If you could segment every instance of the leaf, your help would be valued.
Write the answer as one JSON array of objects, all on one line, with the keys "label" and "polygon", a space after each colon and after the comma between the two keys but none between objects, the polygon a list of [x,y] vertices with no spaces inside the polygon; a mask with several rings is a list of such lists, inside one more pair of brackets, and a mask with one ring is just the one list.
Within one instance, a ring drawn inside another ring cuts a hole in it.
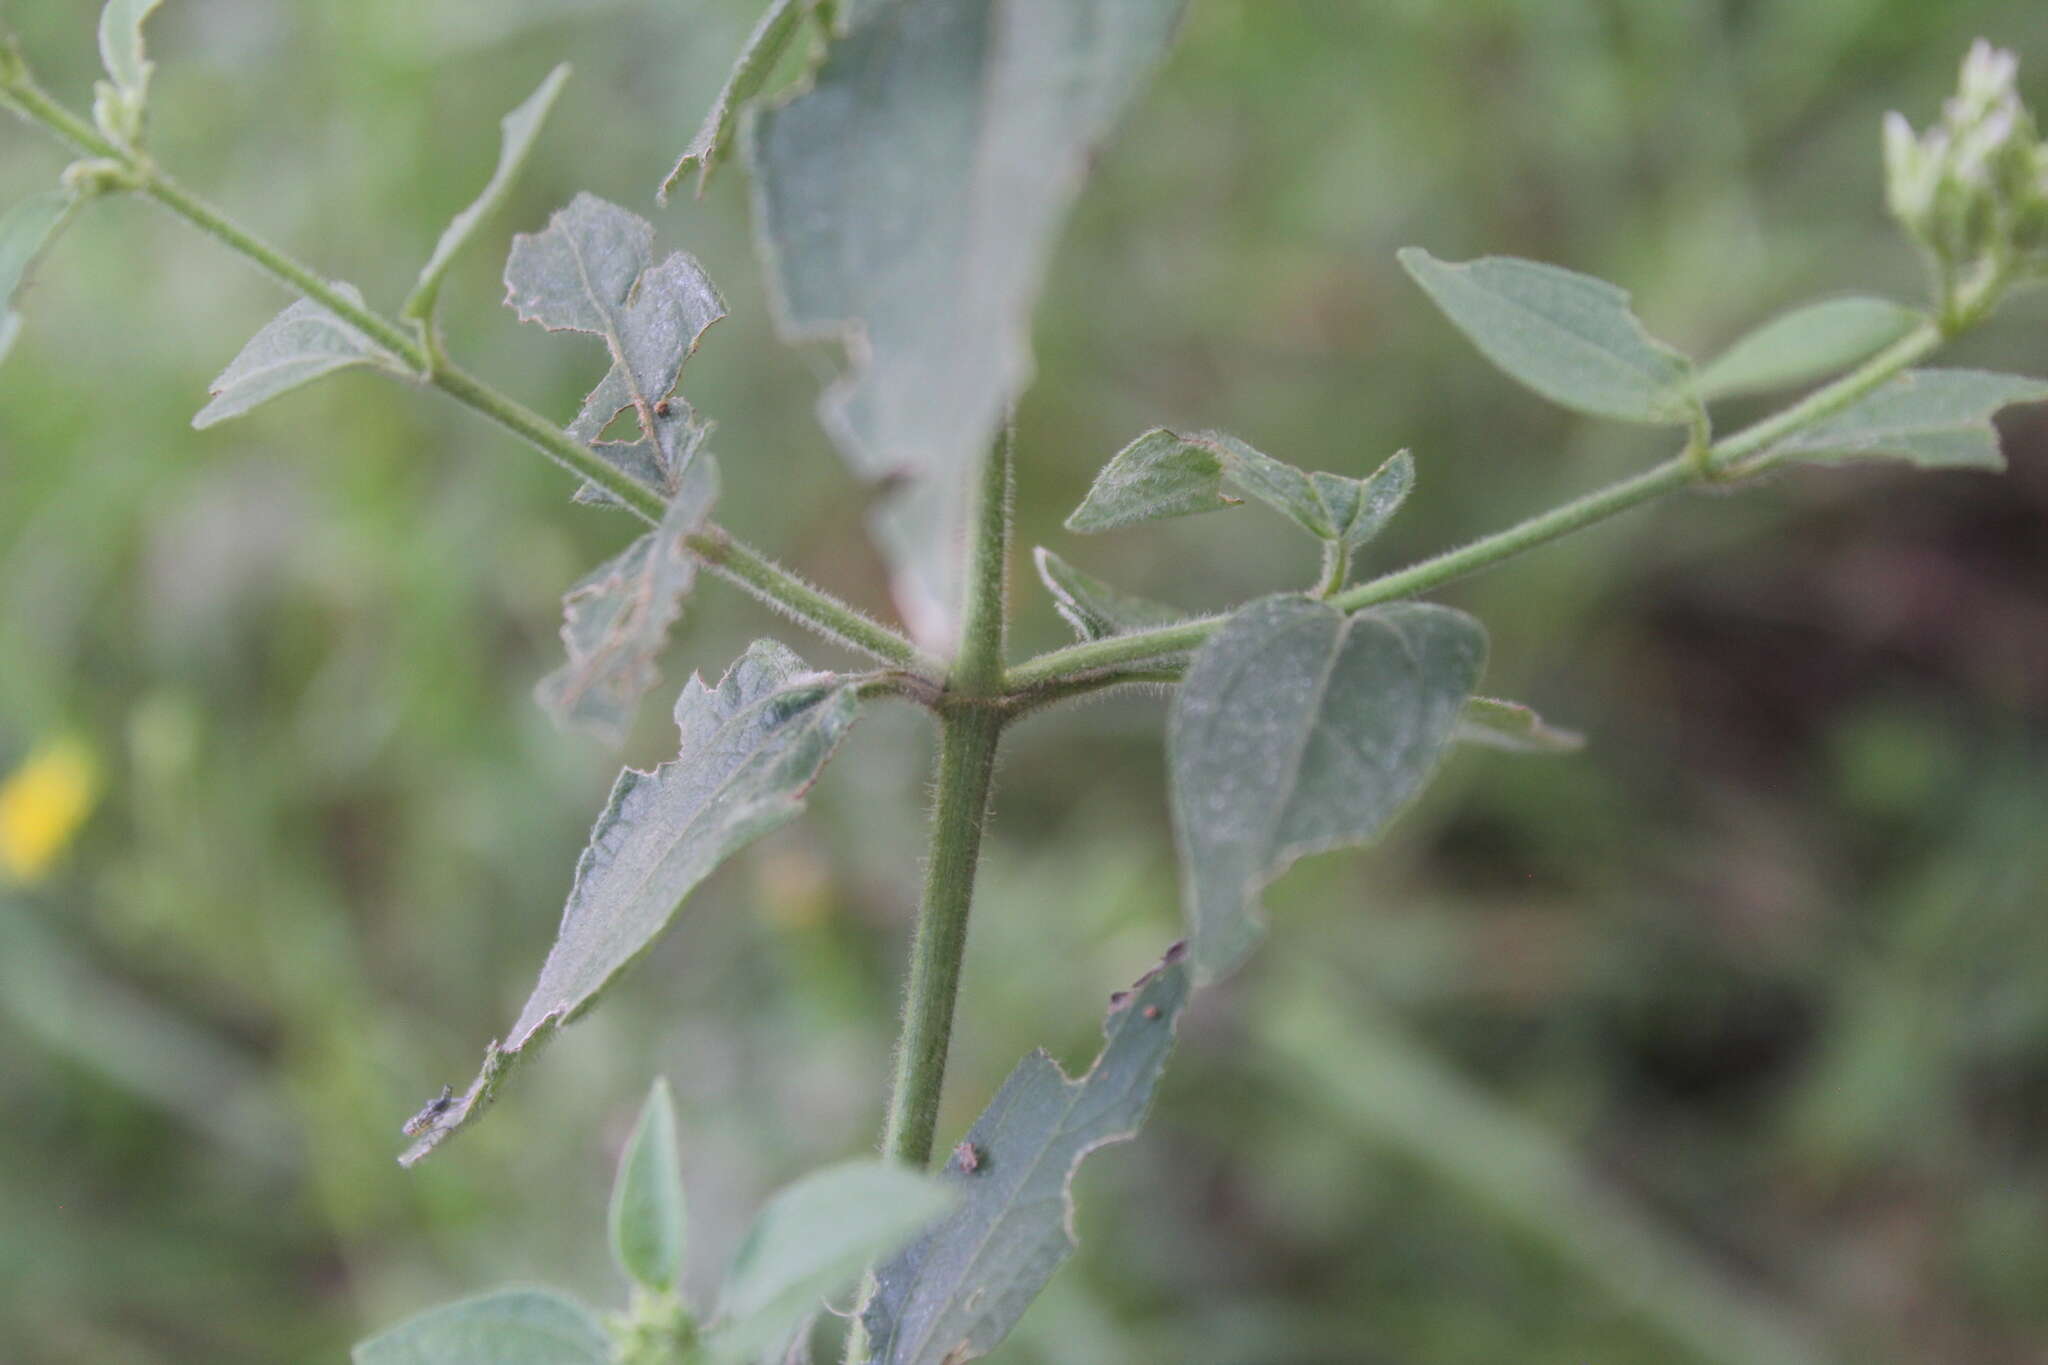
[{"label": "leaf", "polygon": [[1216,432],[1185,436],[1157,427],[1131,442],[1104,467],[1080,507],[1065,521],[1068,530],[1089,534],[1148,521],[1200,513],[1235,505],[1245,496],[1261,500],[1322,540],[1338,540],[1355,547],[1374,537],[1399,507],[1414,484],[1413,460],[1401,451],[1365,480],[1327,473],[1308,473],[1266,455],[1235,437]]},{"label": "leaf", "polygon": [[147,60],[143,34],[144,23],[162,0],[109,0],[100,13],[98,40],[104,67],[117,91],[138,103],[146,95],[153,64]]},{"label": "leaf", "polygon": [[1511,752],[1554,755],[1576,752],[1584,747],[1585,739],[1580,733],[1550,726],[1534,709],[1520,703],[1476,696],[1467,700],[1453,736],[1458,741]]},{"label": "leaf", "polygon": [[1703,400],[1788,387],[1829,376],[1852,366],[1903,336],[1923,320],[1920,314],[1888,300],[1867,296],[1844,296],[1797,307],[1745,334],[1699,372],[1695,388]]},{"label": "leaf", "polygon": [[713,1356],[721,1360],[746,1360],[786,1343],[796,1327],[815,1312],[822,1300],[852,1287],[873,1261],[892,1252],[955,1204],[956,1193],[938,1180],[891,1162],[861,1159],[817,1170],[779,1191],[761,1211],[738,1249],[719,1298],[718,1324],[709,1338]]},{"label": "leaf", "polygon": [[771,73],[819,0],[774,0],[751,33],[733,69],[695,136],[658,190],[658,200],[665,205],[677,184],[694,168],[699,173],[695,194],[700,198],[714,171],[729,156],[740,113],[756,99]]},{"label": "leaf", "polygon": [[511,1068],[557,1028],[578,1018],[665,927],[690,892],[726,857],[799,813],[804,796],[858,714],[858,684],[833,675],[809,672],[794,654],[773,641],[757,641],[712,689],[693,676],[674,707],[681,740],[679,757],[649,773],[627,768],[621,775],[578,864],[557,937],[535,987],[503,1044],[490,1045],[482,1073],[400,1159],[410,1167],[490,1104]]},{"label": "leaf", "polygon": [[614,1261],[632,1279],[655,1293],[675,1291],[683,1271],[685,1211],[674,1110],[666,1080],[657,1077],[619,1164],[612,1192],[608,1223]]},{"label": "leaf", "polygon": [[683,366],[707,328],[725,315],[724,301],[694,258],[680,250],[654,265],[652,225],[633,213],[585,192],[553,216],[544,232],[516,236],[506,269],[507,302],[521,319],[550,329],[589,332],[603,338],[615,364],[577,417],[576,429],[591,440],[628,406],[637,409],[645,436],[651,438],[656,406],[672,392]]},{"label": "leaf", "polygon": [[1558,267],[1509,257],[1488,257],[1461,264],[1443,262],[1412,246],[1397,253],[1401,263],[1450,320],[1501,370],[1551,401],[1587,414],[1661,425],[1688,425],[1701,417],[1690,361],[1650,335],[1630,310],[1628,293],[1609,283]]},{"label": "leaf", "polygon": [[19,202],[0,217],[0,359],[4,359],[21,323],[12,306],[34,265],[64,225],[77,202],[72,194],[58,190],[39,193]]},{"label": "leaf", "polygon": [[1125,593],[1076,568],[1042,546],[1034,550],[1034,558],[1040,578],[1053,597],[1057,612],[1072,626],[1082,640],[1094,640],[1125,632],[1173,624],[1187,618],[1188,613],[1171,606]]},{"label": "leaf", "polygon": [[1014,1070],[948,1162],[945,1178],[965,1194],[956,1210],[877,1272],[877,1289],[862,1316],[879,1365],[954,1365],[986,1354],[998,1345],[1076,1246],[1072,1182],[1081,1162],[1096,1149],[1134,1137],[1152,1102],[1191,985],[1183,950],[1177,945],[1151,973],[1111,1000],[1103,1049],[1086,1075],[1071,1081],[1044,1051],[1033,1053]]},{"label": "leaf", "polygon": [[1056,236],[1097,148],[1171,39],[1183,0],[899,0],[852,8],[809,89],[756,113],[745,141],[754,176],[762,249],[781,327],[793,339],[834,338],[847,344],[851,371],[822,400],[821,419],[858,474],[899,484],[875,509],[873,525],[890,562],[898,606],[920,642],[949,643],[960,600],[956,546],[964,537],[968,484],[1031,372],[1029,322]]},{"label": "leaf", "polygon": [[[404,363],[375,344],[367,335],[317,303],[301,298],[260,330],[215,380],[210,390],[213,399],[194,417],[192,425],[201,430],[245,414],[272,399],[336,371],[362,365],[374,366],[400,376],[411,376]],[[335,287],[358,305],[362,296],[351,286],[339,283]]]},{"label": "leaf", "polygon": [[555,1292],[537,1289],[505,1289],[429,1310],[353,1347],[353,1365],[609,1365],[612,1350],[604,1329],[581,1304]]},{"label": "leaf", "polygon": [[1214,443],[1186,438],[1161,427],[1143,433],[1115,455],[1099,474],[1083,502],[1065,521],[1066,529],[1081,534],[1096,533],[1143,522],[1207,512],[1237,504],[1223,492],[1223,454]]},{"label": "leaf", "polygon": [[1450,741],[1482,668],[1486,636],[1477,622],[1460,611],[1406,602],[1346,615],[1334,606],[1284,594],[1254,601],[1233,614],[1197,653],[1174,699],[1167,737],[1173,812],[1182,872],[1182,891],[1197,975],[1213,981],[1239,964],[1261,937],[1257,901],[1261,889],[1304,855],[1368,841],[1425,785]]},{"label": "leaf", "polygon": [[695,580],[698,561],[685,542],[708,521],[719,488],[716,463],[706,454],[690,461],[683,476],[684,487],[672,499],[659,526],[573,587],[565,597],[562,636],[568,662],[541,681],[536,690],[537,701],[562,725],[585,728],[613,744],[622,742],[641,700],[658,676],[655,662]]},{"label": "leaf", "polygon": [[1764,452],[1758,463],[1774,463],[1783,460],[1828,464],[1863,458],[1899,458],[1923,468],[1976,468],[1996,471],[2005,467],[1992,417],[2007,405],[2048,400],[2048,382],[2018,376],[1959,369],[1921,369],[1899,375],[1830,418],[1821,421]]},{"label": "leaf", "polygon": [[500,156],[495,170],[478,198],[455,218],[445,230],[400,312],[403,318],[423,322],[431,318],[446,273],[477,228],[503,204],[534,145],[548,115],[571,71],[568,64],[557,65],[533,94],[503,118]]}]

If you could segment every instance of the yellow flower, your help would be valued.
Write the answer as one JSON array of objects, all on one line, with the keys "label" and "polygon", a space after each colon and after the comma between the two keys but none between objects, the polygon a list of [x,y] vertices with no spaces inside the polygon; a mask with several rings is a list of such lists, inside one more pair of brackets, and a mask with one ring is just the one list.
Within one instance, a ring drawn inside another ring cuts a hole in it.
[{"label": "yellow flower", "polygon": [[17,771],[0,784],[0,873],[20,882],[36,881],[46,874],[68,846],[95,803],[99,792],[100,773],[90,750],[74,739],[61,739],[46,743],[31,753]]}]

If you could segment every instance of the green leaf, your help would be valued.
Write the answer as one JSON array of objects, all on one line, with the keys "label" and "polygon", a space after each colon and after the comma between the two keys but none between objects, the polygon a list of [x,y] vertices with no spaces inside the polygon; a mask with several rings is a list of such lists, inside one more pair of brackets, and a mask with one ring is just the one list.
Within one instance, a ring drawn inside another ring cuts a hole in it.
[{"label": "green leaf", "polygon": [[610,1365],[612,1348],[602,1325],[576,1301],[555,1292],[537,1289],[506,1289],[429,1310],[353,1347],[353,1365]]},{"label": "green leaf", "polygon": [[425,321],[431,318],[445,274],[480,224],[502,205],[533,148],[544,122],[570,73],[568,64],[557,65],[534,93],[501,120],[502,138],[499,159],[495,170],[478,198],[452,221],[443,234],[400,313],[408,320]]},{"label": "green leaf", "polygon": [[851,1288],[873,1261],[892,1252],[948,1210],[955,1202],[955,1193],[938,1180],[893,1163],[861,1159],[817,1170],[779,1191],[761,1211],[738,1250],[718,1300],[717,1325],[709,1337],[710,1352],[718,1360],[752,1360],[771,1348],[784,1346],[797,1326],[816,1312],[822,1300]]},{"label": "green leaf", "polygon": [[875,507],[874,527],[890,562],[899,608],[921,642],[950,644],[959,605],[958,546],[964,535],[968,484],[1031,372],[1029,322],[1055,240],[1098,146],[1171,39],[1183,0],[898,0],[851,10],[808,90],[757,113],[744,140],[754,175],[762,248],[781,326],[792,339],[835,338],[847,343],[852,371],[822,402],[822,420],[858,474],[901,484]]},{"label": "green leaf", "polygon": [[1400,262],[1450,320],[1501,370],[1551,401],[1587,414],[1661,425],[1689,425],[1701,417],[1691,364],[1682,354],[1650,336],[1630,308],[1628,293],[1609,283],[1555,266],[1507,257],[1488,257],[1461,264],[1442,262],[1420,248],[1409,247],[1398,252]]},{"label": "green leaf", "polygon": [[1076,1246],[1072,1182],[1081,1162],[1099,1147],[1133,1138],[1142,1123],[1173,1045],[1177,1020],[1190,992],[1189,970],[1179,946],[1129,991],[1117,993],[1105,1024],[1105,1045],[1087,1074],[1071,1081],[1043,1050],[1026,1058],[1012,1073],[946,1165],[946,1179],[964,1193],[958,1209],[877,1272],[877,1289],[863,1316],[878,1365],[954,1365],[984,1355],[998,1345]]},{"label": "green leaf", "polygon": [[665,1079],[656,1078],[620,1162],[613,1186],[608,1223],[614,1261],[628,1276],[649,1290],[664,1293],[676,1290],[683,1272],[685,1211],[674,1109]]},{"label": "green leaf", "polygon": [[1128,594],[1072,566],[1047,548],[1037,547],[1033,555],[1040,578],[1052,596],[1057,610],[1083,640],[1095,640],[1130,631],[1173,624],[1186,619],[1189,614],[1175,607]]},{"label": "green leaf", "polygon": [[668,398],[704,331],[726,314],[724,302],[696,260],[685,252],[675,252],[656,265],[653,258],[654,227],[643,218],[586,192],[553,216],[544,232],[516,236],[506,268],[507,301],[522,321],[538,323],[552,330],[574,330],[602,337],[614,366],[590,396],[575,423],[576,433],[591,440],[629,406],[637,410],[644,438],[653,439],[657,406]]},{"label": "green leaf", "polygon": [[1828,464],[1866,458],[1898,458],[1928,469],[1953,468],[2003,469],[2005,465],[1992,417],[2005,406],[2048,399],[2048,382],[2017,376],[1960,369],[1921,369],[1901,374],[1836,414],[1786,439],[1757,457],[1762,464],[1784,460]]},{"label": "green leaf", "polygon": [[1700,370],[1696,388],[1703,400],[1788,387],[1824,378],[1846,369],[1902,337],[1923,320],[1920,314],[1888,300],[1867,296],[1843,296],[1795,308],[1749,332]]},{"label": "green leaf", "polygon": [[57,189],[26,198],[0,216],[0,359],[4,359],[21,323],[12,306],[35,263],[58,234],[77,202],[73,195]]},{"label": "green leaf", "polygon": [[[260,330],[215,380],[210,391],[213,399],[193,418],[193,427],[203,429],[245,414],[272,399],[339,370],[368,364],[405,378],[411,374],[403,362],[376,345],[367,335],[317,303],[301,298]],[[350,285],[335,286],[356,304],[362,296]]]},{"label": "green leaf", "polygon": [[1223,453],[1213,442],[1183,437],[1162,427],[1147,431],[1127,445],[1101,470],[1082,503],[1065,521],[1066,529],[1087,535],[1144,522],[1213,511],[1237,504],[1238,500],[1224,495]]},{"label": "green leaf", "polygon": [[857,716],[859,686],[849,679],[807,671],[796,655],[772,641],[757,641],[713,689],[693,677],[679,697],[674,711],[681,737],[680,756],[650,773],[627,768],[620,776],[577,867],[558,935],[533,991],[503,1044],[489,1047],[484,1068],[468,1090],[432,1120],[400,1162],[410,1167],[489,1105],[510,1068],[561,1026],[576,1019],[664,929],[689,893],[726,857],[797,815],[807,791]]},{"label": "green leaf", "polygon": [[108,0],[101,13],[98,30],[99,47],[104,67],[114,86],[119,92],[137,102],[146,96],[153,65],[147,60],[143,34],[144,21],[161,5],[161,0]]},{"label": "green leaf", "polygon": [[560,631],[568,661],[538,684],[536,698],[562,725],[583,728],[614,744],[622,742],[643,696],[658,677],[656,661],[695,581],[698,560],[685,541],[709,520],[719,487],[716,465],[709,455],[699,455],[688,462],[681,483],[658,526],[573,587],[564,599],[564,623]]},{"label": "green leaf", "polygon": [[658,200],[665,204],[676,186],[694,169],[699,173],[695,194],[700,198],[714,171],[730,154],[739,116],[757,97],[817,0],[774,0],[749,36],[733,69],[699,129],[659,189]]},{"label": "green leaf", "polygon": [[1325,603],[1285,594],[1255,601],[1237,611],[1198,651],[1174,699],[1167,735],[1173,811],[1182,872],[1183,898],[1197,973],[1211,981],[1239,964],[1260,938],[1258,893],[1301,856],[1369,841],[1427,782],[1451,739],[1484,664],[1485,634],[1477,622],[1462,612],[1426,604],[1393,604],[1348,615]]},{"label": "green leaf", "polygon": [[1083,502],[1065,523],[1069,530],[1086,534],[1237,505],[1245,496],[1261,500],[1322,540],[1340,540],[1353,547],[1372,539],[1395,513],[1414,484],[1413,458],[1405,451],[1397,453],[1366,479],[1303,471],[1260,452],[1237,438],[1218,432],[1184,436],[1156,427],[1131,442],[1104,467]]},{"label": "green leaf", "polygon": [[1454,735],[1456,741],[1520,753],[1557,755],[1575,752],[1584,747],[1585,740],[1583,734],[1550,726],[1535,710],[1522,703],[1475,696],[1466,702]]}]

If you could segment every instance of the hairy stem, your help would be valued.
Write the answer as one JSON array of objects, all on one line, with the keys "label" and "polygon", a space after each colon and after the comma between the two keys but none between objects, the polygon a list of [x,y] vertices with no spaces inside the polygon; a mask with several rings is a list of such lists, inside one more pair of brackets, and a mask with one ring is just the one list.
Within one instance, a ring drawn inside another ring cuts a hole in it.
[{"label": "hairy stem", "polygon": [[[1950,334],[1931,321],[1920,325],[1856,369],[1782,410],[1706,448],[1705,459],[1693,447],[1658,465],[1483,538],[1335,594],[1328,600],[1348,611],[1430,590],[1685,487],[1705,483],[1720,485],[1750,477],[1775,463],[1768,453],[1779,441],[1836,413],[1936,350]],[[1019,695],[1030,695],[1058,681],[1197,648],[1223,621],[1223,616],[1209,616],[1158,629],[1134,632],[1049,651],[1010,671],[1009,684]]]},{"label": "hairy stem", "polygon": [[[418,372],[421,380],[500,425],[581,478],[607,491],[642,520],[656,524],[664,511],[663,497],[603,460],[556,425],[475,376],[440,359],[413,332],[356,301],[347,290],[249,232],[164,174],[146,155],[115,144],[49,96],[17,65],[0,91],[0,102],[81,152],[121,165],[136,189],[246,259],[292,291],[315,302],[352,325]],[[814,586],[712,525],[686,542],[716,572],[813,631],[884,662],[936,680],[944,666],[899,633]]]}]

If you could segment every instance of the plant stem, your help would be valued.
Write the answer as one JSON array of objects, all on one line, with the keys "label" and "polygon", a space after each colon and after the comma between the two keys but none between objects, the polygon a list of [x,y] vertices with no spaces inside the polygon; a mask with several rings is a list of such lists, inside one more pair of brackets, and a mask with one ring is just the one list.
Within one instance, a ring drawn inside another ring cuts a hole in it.
[{"label": "plant stem", "polygon": [[[18,66],[0,90],[0,102],[88,155],[119,163],[132,178],[135,188],[249,261],[291,290],[334,313],[417,371],[420,379],[507,429],[571,472],[605,490],[645,522],[658,523],[666,506],[663,497],[602,459],[561,428],[480,379],[430,353],[415,334],[358,301],[349,291],[244,229],[160,171],[146,155],[115,144],[49,96]],[[709,526],[685,542],[718,574],[821,635],[880,660],[937,681],[945,667],[899,633],[810,584],[717,527]]]},{"label": "plant stem", "polygon": [[996,698],[1002,689],[1011,487],[1011,434],[1005,429],[984,465],[978,496],[959,654],[939,709],[941,734],[926,876],[913,943],[883,1145],[884,1156],[923,1168],[930,1159],[966,940],[974,880],[1004,714]]},{"label": "plant stem", "polygon": [[[1745,479],[1777,463],[1770,451],[1784,438],[1838,412],[1937,349],[1951,335],[1933,322],[1924,322],[1854,370],[1781,411],[1710,446],[1703,460],[1691,449],[1656,466],[1488,536],[1335,594],[1328,600],[1347,611],[1421,593],[1685,487],[1702,483],[1723,484]],[[1223,616],[1210,616],[1154,630],[1134,632],[1046,652],[1010,671],[1009,684],[1019,694],[1034,693],[1058,681],[1197,648],[1223,621]]]}]

